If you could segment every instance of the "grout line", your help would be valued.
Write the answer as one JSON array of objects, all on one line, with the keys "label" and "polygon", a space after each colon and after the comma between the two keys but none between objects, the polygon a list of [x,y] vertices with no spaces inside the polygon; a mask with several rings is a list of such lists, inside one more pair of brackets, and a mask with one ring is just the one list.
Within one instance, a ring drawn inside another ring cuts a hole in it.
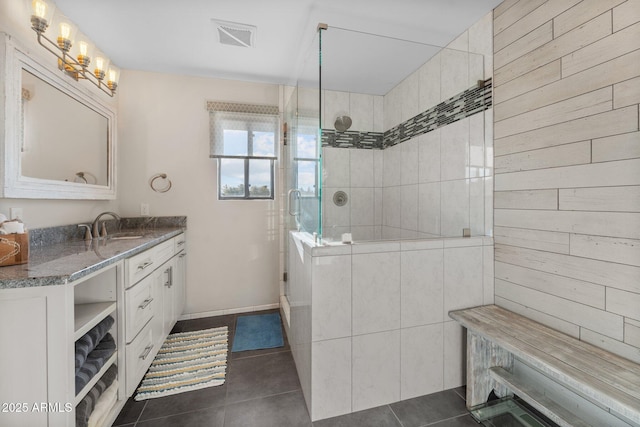
[{"label": "grout line", "polygon": [[221,405],[226,409],[226,407],[238,404],[244,403],[270,398],[284,395],[298,392],[302,392],[302,387],[295,389],[267,395],[236,401],[230,403],[225,400],[225,405]]},{"label": "grout line", "polygon": [[398,422],[401,427],[404,427],[404,425],[398,416],[395,412],[390,404],[385,405],[391,410],[391,412],[395,418]]},{"label": "grout line", "polygon": [[448,421],[455,420],[459,418],[465,417],[469,415],[468,413],[464,413],[466,414],[461,414],[453,417],[442,419],[432,423],[425,424],[419,427],[421,427],[434,426],[443,422]]}]

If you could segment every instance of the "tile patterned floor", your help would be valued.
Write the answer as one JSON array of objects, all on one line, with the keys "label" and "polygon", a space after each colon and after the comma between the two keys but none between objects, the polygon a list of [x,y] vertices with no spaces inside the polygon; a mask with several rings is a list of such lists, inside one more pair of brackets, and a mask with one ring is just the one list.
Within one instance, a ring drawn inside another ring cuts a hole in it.
[{"label": "tile patterned floor", "polygon": [[[311,422],[306,408],[289,345],[285,338],[285,346],[281,348],[233,353],[229,352],[227,378],[224,385],[139,402],[129,399],[113,426],[126,427],[203,427],[369,427],[457,427],[478,426],[466,411],[463,388],[450,390],[321,421]],[[229,326],[229,348],[231,348],[237,314],[177,322],[173,332],[191,331],[224,326]]]}]

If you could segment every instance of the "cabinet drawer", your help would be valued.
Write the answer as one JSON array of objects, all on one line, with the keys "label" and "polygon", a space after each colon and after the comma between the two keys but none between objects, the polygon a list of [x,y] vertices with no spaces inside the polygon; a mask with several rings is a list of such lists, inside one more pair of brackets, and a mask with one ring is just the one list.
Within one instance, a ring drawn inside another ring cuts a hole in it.
[{"label": "cabinet drawer", "polygon": [[177,236],[173,239],[175,244],[174,250],[174,254],[176,254],[185,249],[186,245],[186,236],[184,233]]},{"label": "cabinet drawer", "polygon": [[152,322],[149,322],[135,339],[134,341],[126,345],[126,382],[127,396],[131,396],[142,378],[152,362],[158,349],[154,346]]},{"label": "cabinet drawer", "polygon": [[126,329],[126,341],[131,342],[143,327],[153,316],[154,307],[152,286],[154,276],[148,276],[133,287],[125,291]]},{"label": "cabinet drawer", "polygon": [[125,269],[127,277],[127,288],[132,286],[140,280],[148,275],[154,270],[174,255],[174,248],[175,246],[174,239],[170,239],[143,252],[125,260]]}]

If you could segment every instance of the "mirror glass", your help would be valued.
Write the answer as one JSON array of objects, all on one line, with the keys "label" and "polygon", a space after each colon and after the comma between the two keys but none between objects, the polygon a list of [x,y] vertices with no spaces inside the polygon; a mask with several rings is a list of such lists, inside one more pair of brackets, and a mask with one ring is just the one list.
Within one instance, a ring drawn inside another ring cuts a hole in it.
[{"label": "mirror glass", "polygon": [[109,184],[109,145],[109,119],[89,106],[80,102],[26,70],[22,68],[22,130],[20,150],[20,161],[21,175],[25,177],[105,186]]}]

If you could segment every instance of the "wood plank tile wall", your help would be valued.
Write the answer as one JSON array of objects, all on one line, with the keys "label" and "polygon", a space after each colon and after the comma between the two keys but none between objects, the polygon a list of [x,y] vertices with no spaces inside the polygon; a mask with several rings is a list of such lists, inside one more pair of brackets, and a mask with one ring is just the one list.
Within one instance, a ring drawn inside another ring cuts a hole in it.
[{"label": "wood plank tile wall", "polygon": [[495,268],[495,299],[498,304],[640,363],[640,0],[506,0],[494,10],[494,110],[495,202],[494,206]]}]

